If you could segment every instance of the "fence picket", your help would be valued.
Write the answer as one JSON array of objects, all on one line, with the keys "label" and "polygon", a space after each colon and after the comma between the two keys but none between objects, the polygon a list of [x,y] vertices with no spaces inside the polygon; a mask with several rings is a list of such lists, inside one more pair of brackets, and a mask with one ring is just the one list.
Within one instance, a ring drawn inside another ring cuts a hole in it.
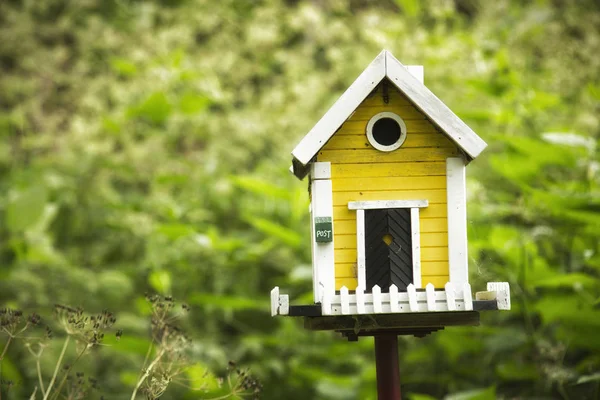
[{"label": "fence picket", "polygon": [[374,313],[381,313],[383,312],[382,307],[382,302],[381,289],[378,285],[374,285],[372,289],[373,303]]},{"label": "fence picket", "polygon": [[356,301],[357,313],[360,314],[365,314],[365,301],[364,288],[360,286],[355,289]]},{"label": "fence picket", "polygon": [[466,282],[463,285],[463,293],[464,301],[465,311],[472,311],[473,309],[472,296],[470,283]]},{"label": "fence picket", "polygon": [[408,285],[407,290],[409,298],[409,307],[411,312],[418,312],[417,295],[415,286],[412,283]]},{"label": "fence picket", "polygon": [[455,298],[454,287],[452,283],[451,282],[447,282],[445,286],[446,299],[447,305],[449,311],[456,311],[456,302]]},{"label": "fence picket", "polygon": [[389,289],[390,304],[391,312],[393,313],[398,312],[400,311],[399,302],[399,295],[397,286],[394,284],[392,284]]},{"label": "fence picket", "polygon": [[350,309],[350,302],[348,289],[345,285],[340,289],[340,293],[341,309],[342,315],[346,315],[350,314],[349,307]]},{"label": "fence picket", "polygon": [[436,311],[436,306],[435,289],[433,285],[434,284],[428,283],[426,286],[427,309],[429,311]]}]

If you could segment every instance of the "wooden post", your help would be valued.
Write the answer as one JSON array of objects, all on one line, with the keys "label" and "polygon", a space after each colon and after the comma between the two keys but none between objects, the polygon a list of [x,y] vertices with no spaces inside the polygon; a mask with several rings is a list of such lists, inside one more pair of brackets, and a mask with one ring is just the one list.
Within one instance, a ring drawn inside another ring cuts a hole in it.
[{"label": "wooden post", "polygon": [[375,344],[376,367],[377,385],[378,400],[401,400],[401,393],[399,367],[398,346],[397,335],[383,334],[374,336]]}]

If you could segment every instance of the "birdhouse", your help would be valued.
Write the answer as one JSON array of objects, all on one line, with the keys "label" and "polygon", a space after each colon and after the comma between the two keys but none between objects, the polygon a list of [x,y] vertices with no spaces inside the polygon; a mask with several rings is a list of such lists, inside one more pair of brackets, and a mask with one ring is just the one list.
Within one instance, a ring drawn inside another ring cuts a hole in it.
[{"label": "birdhouse", "polygon": [[486,143],[423,84],[423,67],[402,65],[390,52],[383,50],[368,66],[292,151],[292,172],[299,179],[308,179],[309,185],[314,305],[290,306],[288,296],[280,293],[277,287],[271,292],[272,314],[315,316],[390,314],[475,311],[485,309],[510,309],[509,283],[489,282],[486,291],[473,298],[468,274],[466,168],[486,148]]}]

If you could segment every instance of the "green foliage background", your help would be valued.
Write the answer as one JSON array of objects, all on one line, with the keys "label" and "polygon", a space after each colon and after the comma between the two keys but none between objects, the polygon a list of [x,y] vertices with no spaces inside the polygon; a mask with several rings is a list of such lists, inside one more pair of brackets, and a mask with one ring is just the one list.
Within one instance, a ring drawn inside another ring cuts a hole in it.
[{"label": "green foliage background", "polygon": [[[600,170],[598,143],[600,135],[600,7],[596,1],[418,0],[377,1],[211,0],[136,1],[132,0],[3,0],[0,7],[0,303],[46,314],[56,302],[98,310],[106,308],[116,312],[124,338],[99,352],[87,368],[101,381],[104,398],[128,399],[148,342],[144,291],[171,294],[193,306],[185,325],[194,339],[193,360],[198,363],[189,376],[206,367],[221,375],[230,358],[247,367],[263,381],[265,399],[376,399],[372,339],[349,344],[334,334],[305,332],[299,320],[269,317],[268,291],[276,284],[298,301],[311,301],[311,282],[306,183],[298,181],[287,172],[291,149],[381,49],[389,49],[404,63],[425,65],[426,84],[491,145],[469,168],[470,267],[474,290],[483,290],[486,281],[510,281],[514,304],[512,312],[484,314],[479,328],[449,328],[424,339],[400,339],[403,391],[410,399],[598,398],[600,379]],[[19,382],[9,398],[26,398],[36,382],[31,356],[15,347],[3,362],[3,377]],[[197,399],[198,394],[173,385],[163,399]],[[43,366],[44,376],[51,375],[52,359]],[[59,339],[48,351],[58,354]]]}]

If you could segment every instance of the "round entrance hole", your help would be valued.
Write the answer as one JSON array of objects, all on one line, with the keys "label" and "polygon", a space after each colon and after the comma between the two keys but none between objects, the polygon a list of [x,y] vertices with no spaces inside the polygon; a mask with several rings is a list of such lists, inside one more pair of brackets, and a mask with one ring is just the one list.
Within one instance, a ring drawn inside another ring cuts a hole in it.
[{"label": "round entrance hole", "polygon": [[389,152],[398,149],[404,142],[406,138],[406,126],[404,122],[397,114],[390,112],[381,112],[372,117],[369,121],[366,128],[366,132],[369,143],[376,149],[380,151]]}]

